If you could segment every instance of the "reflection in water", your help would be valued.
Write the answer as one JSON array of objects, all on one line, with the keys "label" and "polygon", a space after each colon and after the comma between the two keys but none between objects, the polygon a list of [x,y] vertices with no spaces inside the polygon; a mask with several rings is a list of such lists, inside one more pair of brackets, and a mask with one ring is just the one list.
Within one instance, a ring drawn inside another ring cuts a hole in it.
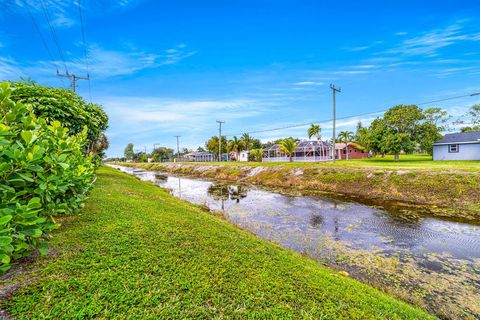
[{"label": "reflection in water", "polygon": [[[285,247],[301,252],[332,266],[348,270],[352,276],[373,284],[385,286],[405,299],[415,301],[422,300],[430,310],[447,318],[455,318],[457,313],[480,315],[480,309],[474,301],[480,301],[480,226],[448,221],[424,215],[408,208],[390,213],[384,209],[347,201],[342,201],[321,197],[290,197],[243,185],[221,184],[198,180],[161,175],[157,173],[121,167],[123,171],[134,174],[141,179],[152,181],[171,190],[172,194],[192,203],[205,205],[214,210],[224,210],[226,218],[235,224],[261,237],[278,243]],[[428,294],[431,290],[435,290],[435,295]]]},{"label": "reflection in water", "polygon": [[239,203],[241,199],[246,198],[249,190],[246,186],[238,185],[214,184],[208,187],[207,192],[213,199],[222,201],[229,200],[233,200],[237,203]]}]

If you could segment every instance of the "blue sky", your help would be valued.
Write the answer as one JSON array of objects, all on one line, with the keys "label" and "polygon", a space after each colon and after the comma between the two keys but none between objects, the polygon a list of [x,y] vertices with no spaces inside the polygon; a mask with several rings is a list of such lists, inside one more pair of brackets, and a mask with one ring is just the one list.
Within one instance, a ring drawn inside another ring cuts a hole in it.
[{"label": "blue sky", "polygon": [[[155,142],[173,148],[176,144],[174,135],[181,135],[181,147],[195,148],[217,132],[217,118],[226,121],[224,133],[231,134],[280,127],[299,123],[320,122],[324,139],[331,136],[331,108],[330,82],[343,88],[337,99],[338,117],[383,110],[396,104],[417,103],[480,91],[480,1],[275,1],[271,0],[241,1],[212,1],[82,0],[88,54],[92,102],[101,103],[111,119],[108,134],[111,145],[108,156],[121,156],[126,143],[133,142],[138,150],[146,146],[149,151]],[[0,15],[0,79],[16,79],[29,76],[44,85],[67,86],[67,82],[55,76],[57,66],[63,72],[63,63],[55,46],[40,0],[3,0]],[[77,1],[43,0],[48,11],[69,71],[81,75],[86,74]],[[429,105],[443,107],[456,117],[464,113],[469,106],[480,101],[478,96]],[[306,127],[252,134],[265,141],[287,136],[306,138]],[[352,130],[360,119],[367,125],[376,115],[367,115],[338,120],[338,130]],[[79,81],[78,93],[91,100],[87,81]],[[51,53],[51,58],[32,22],[31,13]]]}]

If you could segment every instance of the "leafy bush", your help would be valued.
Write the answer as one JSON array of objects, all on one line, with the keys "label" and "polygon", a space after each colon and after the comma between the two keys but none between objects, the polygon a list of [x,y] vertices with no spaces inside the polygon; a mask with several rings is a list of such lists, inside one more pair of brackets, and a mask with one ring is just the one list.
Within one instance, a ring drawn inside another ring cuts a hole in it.
[{"label": "leafy bush", "polygon": [[94,178],[94,167],[91,156],[84,156],[84,146],[87,136],[87,127],[74,136],[57,121],[48,122],[44,119],[35,117],[32,107],[11,100],[12,90],[8,83],[0,83],[0,272],[10,269],[10,259],[17,259],[28,255],[37,249],[41,254],[45,254],[49,232],[58,226],[52,217],[57,214],[63,214],[75,212],[81,207]]},{"label": "leafy bush", "polygon": [[95,144],[99,143],[103,138],[103,131],[107,129],[108,118],[105,112],[99,105],[85,102],[81,97],[69,90],[61,88],[53,88],[45,86],[37,85],[33,82],[14,82],[10,84],[14,89],[11,95],[11,99],[16,102],[21,102],[31,105],[34,113],[37,117],[47,119],[51,121],[60,121],[64,127],[69,129],[70,134],[77,134],[82,132],[85,126],[87,126],[87,139],[86,148],[88,152],[95,148]]}]

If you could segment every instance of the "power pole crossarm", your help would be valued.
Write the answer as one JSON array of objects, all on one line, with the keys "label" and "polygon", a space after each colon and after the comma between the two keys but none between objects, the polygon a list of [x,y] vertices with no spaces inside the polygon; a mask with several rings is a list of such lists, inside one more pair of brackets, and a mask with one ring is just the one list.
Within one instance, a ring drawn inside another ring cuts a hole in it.
[{"label": "power pole crossarm", "polygon": [[64,77],[70,79],[71,83],[71,90],[74,92],[76,92],[76,81],[79,80],[89,80],[89,74],[87,74],[87,77],[83,77],[77,76],[74,74],[72,74],[68,73],[68,71],[64,74],[59,73],[58,69],[57,71],[57,76],[62,77]]},{"label": "power pole crossarm", "polygon": [[335,162],[336,156],[335,144],[336,134],[336,92],[341,92],[341,88],[336,88],[335,85],[331,84],[330,85],[330,89],[332,89],[333,97],[333,129],[332,146],[333,150],[332,151],[332,156],[333,162]]}]

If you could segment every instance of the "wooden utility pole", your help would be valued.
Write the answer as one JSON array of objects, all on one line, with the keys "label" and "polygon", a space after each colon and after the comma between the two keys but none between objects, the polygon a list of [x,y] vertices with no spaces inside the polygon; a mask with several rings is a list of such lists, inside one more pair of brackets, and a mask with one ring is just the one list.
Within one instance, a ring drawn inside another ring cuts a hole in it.
[{"label": "wooden utility pole", "polygon": [[182,136],[176,135],[178,136],[173,136],[176,137],[177,147],[177,158],[181,157],[180,156],[179,147],[179,138]]},{"label": "wooden utility pole", "polygon": [[72,74],[68,73],[68,71],[64,74],[59,73],[58,69],[57,71],[57,76],[62,77],[64,77],[70,79],[71,83],[71,89],[75,94],[76,90],[76,81],[79,80],[89,80],[89,74],[87,74],[87,77],[83,77],[77,76],[74,74]]},{"label": "wooden utility pole", "polygon": [[341,92],[341,88],[336,88],[335,85],[331,84],[330,85],[331,90],[332,88],[333,98],[333,128],[332,147],[333,148],[332,152],[333,158],[332,156],[333,162],[335,162],[336,156],[335,144],[336,134],[336,92]]}]

